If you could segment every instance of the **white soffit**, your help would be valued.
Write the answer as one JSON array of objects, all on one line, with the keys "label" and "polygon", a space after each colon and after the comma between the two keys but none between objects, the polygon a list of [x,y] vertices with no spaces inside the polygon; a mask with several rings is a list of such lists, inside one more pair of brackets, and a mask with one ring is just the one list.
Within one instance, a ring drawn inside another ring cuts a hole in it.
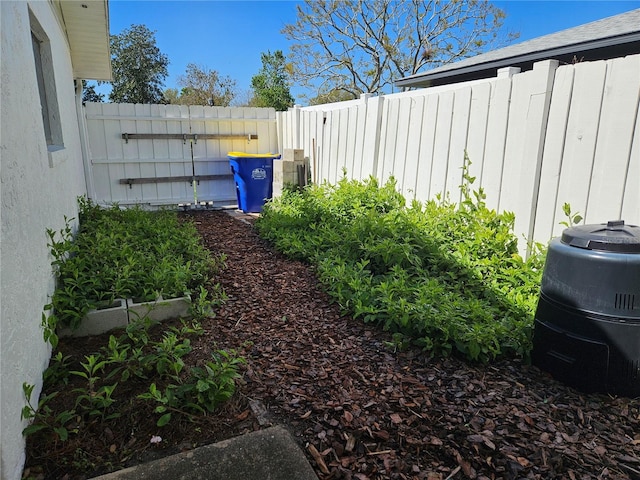
[{"label": "white soffit", "polygon": [[108,0],[54,0],[59,9],[70,47],[74,78],[81,79],[112,81],[111,65]]}]

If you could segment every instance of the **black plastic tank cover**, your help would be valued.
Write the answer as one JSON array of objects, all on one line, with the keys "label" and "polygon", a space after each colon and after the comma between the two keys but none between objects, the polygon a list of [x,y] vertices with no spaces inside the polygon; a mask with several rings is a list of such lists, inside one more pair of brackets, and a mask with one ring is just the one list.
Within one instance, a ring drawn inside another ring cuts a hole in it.
[{"label": "black plastic tank cover", "polygon": [[610,221],[606,224],[596,225],[586,225],[576,226],[566,229],[562,235],[561,241],[566,244],[575,247],[587,249],[620,253],[640,253],[640,227],[633,225],[625,225],[624,219],[623,220]]}]

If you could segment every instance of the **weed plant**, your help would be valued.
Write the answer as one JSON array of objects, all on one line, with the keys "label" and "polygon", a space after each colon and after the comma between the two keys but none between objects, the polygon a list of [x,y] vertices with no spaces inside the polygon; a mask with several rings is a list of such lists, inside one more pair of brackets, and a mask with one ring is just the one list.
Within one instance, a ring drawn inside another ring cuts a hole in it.
[{"label": "weed plant", "polygon": [[64,229],[59,232],[48,230],[49,246],[54,259],[53,264],[58,277],[58,286],[45,310],[51,310],[51,315],[42,315],[46,334],[55,344],[54,331],[58,321],[75,329],[80,325],[82,319],[90,309],[110,305],[116,298],[132,298],[137,301],[153,301],[160,297],[167,299],[196,293],[202,309],[204,304],[200,288],[207,283],[212,275],[224,262],[224,257],[213,258],[201,244],[195,227],[192,223],[179,221],[174,211],[165,210],[150,212],[137,207],[122,209],[115,205],[110,208],[103,208],[85,199],[79,198],[79,228],[77,234],[73,235],[69,221]]},{"label": "weed plant", "polygon": [[513,233],[514,215],[508,212],[498,213],[486,207],[483,190],[471,191],[474,178],[468,175],[468,159],[463,169],[462,200],[458,205],[441,197],[423,204],[415,200],[407,207],[392,178],[381,187],[374,177],[362,182],[342,178],[336,185],[311,185],[301,191],[285,190],[282,196],[267,203],[256,225],[260,235],[290,257],[305,260],[315,265],[319,280],[345,313],[382,326],[393,333],[397,347],[411,342],[437,354],[459,353],[471,360],[485,362],[503,355],[529,357],[533,322],[544,258],[541,246],[531,246],[532,253],[526,261],[518,253],[517,237]]}]

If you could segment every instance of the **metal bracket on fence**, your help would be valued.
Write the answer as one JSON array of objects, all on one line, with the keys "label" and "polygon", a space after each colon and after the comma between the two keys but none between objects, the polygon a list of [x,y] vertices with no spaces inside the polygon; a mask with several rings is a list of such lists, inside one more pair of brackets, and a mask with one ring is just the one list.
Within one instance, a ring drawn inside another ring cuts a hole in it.
[{"label": "metal bracket on fence", "polygon": [[181,139],[185,145],[187,140],[192,140],[197,144],[198,139],[213,140],[243,140],[245,139],[250,142],[252,140],[258,140],[258,134],[212,134],[170,133],[122,133],[121,135],[127,144],[130,139],[148,140],[159,139],[163,139],[167,140],[174,139]]},{"label": "metal bracket on fence", "polygon": [[198,186],[201,181],[224,180],[232,179],[234,178],[233,174],[208,174],[206,175],[185,176],[165,177],[156,177],[134,178],[123,178],[119,180],[119,184],[127,184],[131,190],[133,185],[144,184],[171,183],[187,181],[192,187],[194,178]]}]

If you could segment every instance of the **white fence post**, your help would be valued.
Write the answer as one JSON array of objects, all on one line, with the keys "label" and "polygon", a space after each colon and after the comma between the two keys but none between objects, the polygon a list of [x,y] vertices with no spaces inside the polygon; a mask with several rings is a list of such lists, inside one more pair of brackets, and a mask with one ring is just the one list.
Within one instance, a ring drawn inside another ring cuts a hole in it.
[{"label": "white fence post", "polygon": [[90,149],[88,135],[86,115],[86,108],[82,102],[82,82],[78,82],[76,89],[76,110],[79,127],[80,141],[82,154],[86,188],[87,192],[87,197],[92,200],[95,200],[96,195],[92,168],[90,158]]},{"label": "white fence post", "polygon": [[[514,76],[510,107],[504,168],[499,209],[512,211],[516,214],[515,231],[524,234],[528,244],[533,240],[533,236],[543,154],[544,143],[554,77],[559,62],[553,59],[535,63],[533,70]],[[521,246],[521,252],[525,252],[526,246]]]},{"label": "white fence post", "polygon": [[379,160],[380,139],[382,119],[384,104],[384,97],[382,96],[367,98],[366,109],[363,156],[362,169],[362,176],[365,177],[372,175],[380,180],[382,176],[378,170]]},{"label": "white fence post", "polygon": [[294,105],[293,110],[293,122],[294,124],[292,129],[293,133],[293,149],[301,149],[301,105]]}]

